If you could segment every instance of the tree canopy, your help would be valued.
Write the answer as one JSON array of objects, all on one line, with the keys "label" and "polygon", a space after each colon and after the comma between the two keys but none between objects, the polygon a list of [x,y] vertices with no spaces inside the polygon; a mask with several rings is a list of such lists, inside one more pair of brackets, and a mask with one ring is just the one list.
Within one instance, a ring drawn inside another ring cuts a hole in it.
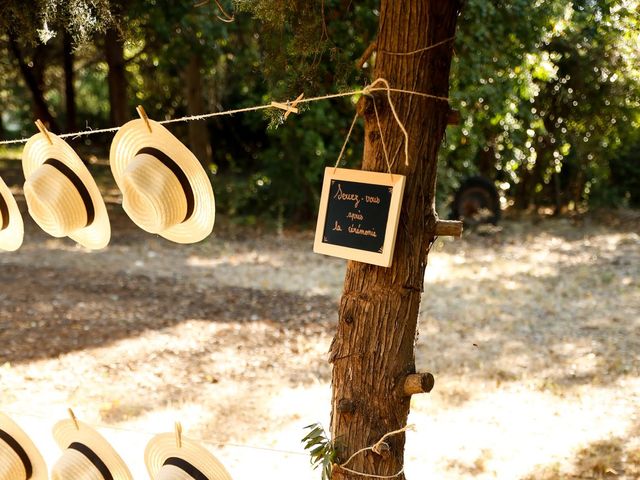
[{"label": "tree canopy", "polygon": [[[117,63],[107,55],[114,36],[122,44],[123,94],[117,95],[130,119],[140,103],[154,119],[182,116],[196,110],[215,111],[295,98],[302,91],[308,96],[359,88],[368,82],[376,56],[356,62],[375,39],[378,17],[377,2],[270,0],[175,2],[167,0],[46,0],[27,10],[22,1],[4,0],[0,2],[0,49],[5,60],[0,64],[1,137],[6,140],[31,134],[34,117],[41,117],[61,131],[70,126],[98,128],[113,123],[114,100],[109,93]],[[460,111],[461,125],[449,127],[446,142],[441,151],[439,175],[439,209],[445,214],[449,194],[466,176],[479,173],[497,182],[507,202],[519,208],[550,205],[557,210],[602,204],[639,205],[640,37],[638,0],[498,1],[467,0],[456,37],[450,106]],[[336,160],[355,108],[348,99],[304,106],[302,114],[284,122],[281,113],[253,113],[209,120],[195,137],[204,139],[211,156],[204,160],[215,174],[220,209],[249,218],[259,212],[294,220],[312,218],[316,209],[322,169]],[[356,127],[347,151],[347,163],[359,163],[363,133]],[[109,137],[87,138],[85,147],[108,145]],[[176,124],[175,132],[187,141],[190,127]]]}]

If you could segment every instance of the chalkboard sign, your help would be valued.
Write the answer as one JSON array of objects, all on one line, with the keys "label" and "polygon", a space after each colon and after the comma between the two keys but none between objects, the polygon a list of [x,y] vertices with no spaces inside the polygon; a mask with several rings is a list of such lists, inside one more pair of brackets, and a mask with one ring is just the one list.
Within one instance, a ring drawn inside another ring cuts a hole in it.
[{"label": "chalkboard sign", "polygon": [[405,180],[405,176],[328,167],[325,172],[314,245],[315,252],[387,267],[391,265]]}]

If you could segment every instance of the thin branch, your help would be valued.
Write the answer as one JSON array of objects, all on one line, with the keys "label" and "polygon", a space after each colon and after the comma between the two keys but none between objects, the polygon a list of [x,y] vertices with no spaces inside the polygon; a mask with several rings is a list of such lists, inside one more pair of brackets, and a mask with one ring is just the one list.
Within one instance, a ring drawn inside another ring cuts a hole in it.
[{"label": "thin branch", "polygon": [[222,14],[224,16],[216,15],[218,19],[226,23],[230,23],[235,21],[235,15],[229,15],[224,9],[219,0],[214,0],[218,8]]},{"label": "thin branch", "polygon": [[362,69],[364,65],[369,59],[372,55],[374,51],[377,51],[377,40],[374,40],[366,49],[359,59],[355,62],[356,68],[361,69]]},{"label": "thin branch", "polygon": [[[217,7],[223,16],[217,15],[215,16],[221,21],[227,23],[232,23],[235,19],[235,15],[229,15],[219,1],[220,0],[214,0]],[[209,0],[203,0],[195,4],[194,3],[194,8],[198,8],[207,5],[209,2]]]}]

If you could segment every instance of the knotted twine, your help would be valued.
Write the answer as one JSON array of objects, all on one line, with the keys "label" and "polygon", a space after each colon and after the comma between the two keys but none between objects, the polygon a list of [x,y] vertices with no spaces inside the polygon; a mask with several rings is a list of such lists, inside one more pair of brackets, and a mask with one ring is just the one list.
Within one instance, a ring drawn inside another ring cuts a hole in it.
[{"label": "knotted twine", "polygon": [[411,424],[397,430],[389,432],[382,436],[376,443],[371,446],[360,449],[350,456],[348,460],[337,466],[341,469],[347,472],[369,478],[388,479],[398,478],[400,475],[404,473],[404,465],[395,475],[385,475],[369,474],[353,470],[346,467],[357,455],[367,451],[372,451],[380,456],[383,448],[388,449],[389,445],[385,441],[388,437],[409,431],[407,430],[415,431],[415,426]]}]

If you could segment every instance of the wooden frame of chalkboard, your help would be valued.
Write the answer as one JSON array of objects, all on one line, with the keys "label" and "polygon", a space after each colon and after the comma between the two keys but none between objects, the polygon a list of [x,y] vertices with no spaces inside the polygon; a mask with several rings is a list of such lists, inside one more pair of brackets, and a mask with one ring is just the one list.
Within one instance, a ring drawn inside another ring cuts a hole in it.
[{"label": "wooden frame of chalkboard", "polygon": [[314,252],[380,266],[389,267],[392,261],[405,183],[405,176],[395,174],[326,167],[325,172],[314,244]]}]

